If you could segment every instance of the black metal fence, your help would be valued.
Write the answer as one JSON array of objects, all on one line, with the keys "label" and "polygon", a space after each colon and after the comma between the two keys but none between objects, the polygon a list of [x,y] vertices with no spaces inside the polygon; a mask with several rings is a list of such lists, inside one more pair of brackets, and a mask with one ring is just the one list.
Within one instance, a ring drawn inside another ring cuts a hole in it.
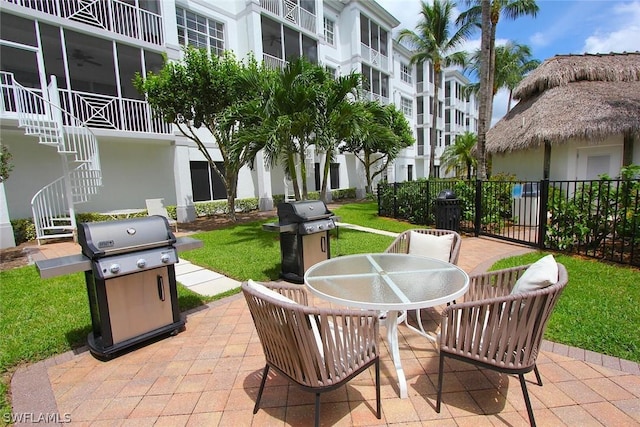
[{"label": "black metal fence", "polygon": [[640,179],[622,180],[562,181],[506,181],[422,180],[402,183],[382,184],[378,186],[378,215],[402,219],[420,225],[432,226],[436,224],[437,195],[445,189],[453,190],[460,205],[460,219],[459,230],[476,235],[485,235],[546,249],[552,249],[640,267]]}]

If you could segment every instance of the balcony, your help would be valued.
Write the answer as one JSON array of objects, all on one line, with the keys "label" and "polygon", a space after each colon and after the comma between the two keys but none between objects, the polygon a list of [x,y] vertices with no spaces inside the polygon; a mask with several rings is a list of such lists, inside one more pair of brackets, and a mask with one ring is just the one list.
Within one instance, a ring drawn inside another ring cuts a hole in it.
[{"label": "balcony", "polygon": [[155,118],[150,107],[146,101],[122,98],[63,89],[59,91],[62,109],[77,117],[82,123],[91,128],[106,129],[110,130],[145,133],[164,134],[172,134],[172,125],[159,118]]},{"label": "balcony", "polygon": [[163,20],[161,15],[145,10],[119,0],[95,0],[73,1],[56,0],[44,1],[22,0],[0,0],[5,3],[9,3],[61,18],[100,28],[104,30],[160,46],[164,45],[163,32]]},{"label": "balcony", "polygon": [[263,54],[263,58],[264,66],[271,69],[284,69],[288,63],[288,61],[282,59],[268,54]]},{"label": "balcony", "polygon": [[383,71],[388,72],[389,70],[389,57],[361,42],[361,54],[363,59],[368,63],[377,67]]},{"label": "balcony", "polygon": [[260,6],[264,9],[298,26],[315,34],[316,32],[316,15],[313,13],[299,6],[296,1],[286,0],[260,0]]},{"label": "balcony", "polygon": [[363,90],[361,93],[363,98],[367,100],[373,101],[377,101],[381,104],[384,105],[388,105],[390,100],[389,99],[389,98],[369,91]]}]

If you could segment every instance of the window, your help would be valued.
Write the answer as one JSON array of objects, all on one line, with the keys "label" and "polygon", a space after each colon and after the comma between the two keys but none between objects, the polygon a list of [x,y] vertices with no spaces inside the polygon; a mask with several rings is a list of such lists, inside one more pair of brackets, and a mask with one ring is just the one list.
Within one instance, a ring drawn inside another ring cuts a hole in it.
[{"label": "window", "polygon": [[325,41],[329,44],[333,46],[335,45],[335,22],[329,18],[325,17],[324,20],[324,33]]},{"label": "window", "polygon": [[389,89],[389,76],[368,66],[364,65],[362,67],[363,83],[363,87],[365,90],[370,92],[370,100],[378,100],[384,103],[388,103]]},{"label": "window", "polygon": [[413,165],[408,165],[407,168],[407,181],[413,181]]},{"label": "window", "polygon": [[[208,161],[191,161],[190,164],[192,189],[193,193],[193,199],[195,202],[202,201],[207,201],[221,199],[226,199],[227,195],[226,190],[222,181],[218,175],[209,165]],[[221,162],[216,162],[216,166],[224,173],[224,164]]]},{"label": "window", "polygon": [[360,39],[361,43],[372,48],[375,52],[376,50],[386,57],[387,54],[388,33],[377,24],[369,20],[368,18],[361,14],[360,17]]},{"label": "window", "polygon": [[329,66],[325,66],[326,69],[329,73],[334,79],[338,76],[337,69],[333,67]]},{"label": "window", "polygon": [[404,114],[406,116],[412,116],[412,100],[408,98],[402,97],[401,98],[401,110]]},{"label": "window", "polygon": [[224,50],[224,24],[178,7],[176,7],[176,13],[178,40],[181,45],[190,45],[199,48],[207,48],[212,54],[221,55]]},{"label": "window", "polygon": [[412,75],[410,66],[404,63],[400,63],[400,70],[401,80],[409,84],[413,83],[412,82]]},{"label": "window", "polygon": [[261,17],[262,35],[262,44],[263,54],[267,58],[271,58],[275,60],[277,64],[272,64],[280,67],[285,65],[285,61],[289,61],[303,56],[313,63],[318,63],[317,41],[293,29],[283,25],[264,16]]},{"label": "window", "polygon": [[340,187],[340,172],[339,174],[340,164],[338,163],[331,163],[330,166],[330,181],[331,189],[339,189]]}]

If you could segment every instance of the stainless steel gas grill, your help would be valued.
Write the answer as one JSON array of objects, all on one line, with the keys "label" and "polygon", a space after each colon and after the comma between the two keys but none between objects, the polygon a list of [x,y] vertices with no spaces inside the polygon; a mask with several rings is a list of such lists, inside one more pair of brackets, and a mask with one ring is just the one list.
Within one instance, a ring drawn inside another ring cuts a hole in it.
[{"label": "stainless steel gas grill", "polygon": [[304,272],[313,265],[319,262],[330,258],[330,240],[329,231],[335,228],[335,217],[322,201],[300,201],[280,203],[277,207],[279,223],[275,225],[271,225],[268,229],[280,231],[281,263],[281,275],[285,280],[296,283],[303,283]]},{"label": "stainless steel gas grill", "polygon": [[[93,354],[100,358],[110,358],[116,353],[158,336],[178,332],[185,324],[180,315],[177,298],[177,289],[174,264],[178,262],[177,243],[167,219],[160,216],[147,217],[104,222],[80,223],[78,230],[78,241],[82,250],[82,255],[55,259],[37,263],[42,278],[78,271],[85,271],[86,284],[88,293],[92,324],[92,331],[88,337],[88,345]],[[189,238],[185,246],[191,248],[202,246],[201,242]]]}]

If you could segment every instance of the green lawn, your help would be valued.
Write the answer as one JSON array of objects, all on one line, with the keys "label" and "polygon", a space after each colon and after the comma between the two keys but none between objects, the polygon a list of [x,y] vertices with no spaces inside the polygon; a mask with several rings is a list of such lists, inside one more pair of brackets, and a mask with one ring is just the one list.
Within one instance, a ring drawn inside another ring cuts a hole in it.
[{"label": "green lawn", "polygon": [[[34,266],[0,272],[0,373],[4,376],[0,384],[1,398],[5,400],[0,407],[0,419],[11,409],[6,401],[8,375],[18,364],[35,362],[84,344],[90,328],[90,317],[83,273],[45,280],[40,278]],[[569,282],[550,321],[546,336],[550,340],[640,362],[640,277],[640,270],[575,257],[557,255],[557,259],[568,267]],[[204,248],[183,253],[181,257],[239,280],[270,280],[278,278],[280,269],[279,233],[262,231],[262,221],[235,225],[225,229],[202,233],[194,236],[204,242]],[[341,255],[383,251],[394,238],[340,228],[339,239],[335,239],[336,231],[332,231],[331,252],[333,257]],[[342,205],[334,211],[344,222],[397,232],[416,227],[408,223],[377,217],[377,206],[375,202]],[[214,299],[200,296],[179,285],[179,304],[182,311],[199,306]],[[499,261],[495,269],[533,262],[541,257],[541,252]]]}]

